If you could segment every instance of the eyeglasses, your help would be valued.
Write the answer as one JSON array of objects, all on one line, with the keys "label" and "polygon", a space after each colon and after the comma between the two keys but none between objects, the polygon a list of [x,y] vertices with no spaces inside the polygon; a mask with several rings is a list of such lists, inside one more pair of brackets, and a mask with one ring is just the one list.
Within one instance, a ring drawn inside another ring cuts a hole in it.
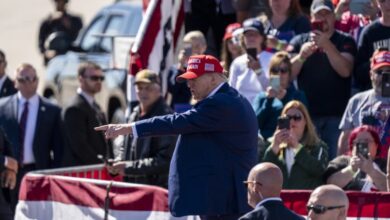
[{"label": "eyeglasses", "polygon": [[256,184],[257,184],[261,186],[263,185],[259,182],[255,181],[243,181],[243,183],[247,188],[249,183]]},{"label": "eyeglasses", "polygon": [[390,74],[390,70],[386,69],[381,69],[383,70],[378,70],[372,71],[378,75],[389,74]]},{"label": "eyeglasses", "polygon": [[316,214],[322,214],[329,210],[337,209],[345,207],[345,205],[335,206],[331,206],[315,205],[307,205],[307,211],[309,212],[311,210]]},{"label": "eyeglasses", "polygon": [[298,114],[296,115],[287,115],[286,117],[290,119],[290,120],[293,119],[295,121],[301,121],[302,120],[302,116]]},{"label": "eyeglasses", "polygon": [[273,73],[279,73],[279,72],[284,74],[289,72],[289,69],[287,68],[282,68],[274,67],[269,70]]},{"label": "eyeglasses", "polygon": [[29,82],[27,83],[35,82],[38,78],[35,76],[32,77],[28,76],[19,76],[21,77],[17,77],[16,80],[20,83],[24,83]]},{"label": "eyeglasses", "polygon": [[105,77],[103,76],[84,76],[84,78],[87,78],[93,81],[104,81]]}]

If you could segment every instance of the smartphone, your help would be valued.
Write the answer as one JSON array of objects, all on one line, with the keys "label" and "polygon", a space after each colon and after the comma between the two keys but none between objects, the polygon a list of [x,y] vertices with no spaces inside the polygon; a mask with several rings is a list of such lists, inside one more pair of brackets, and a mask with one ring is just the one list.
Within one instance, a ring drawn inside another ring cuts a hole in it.
[{"label": "smartphone", "polygon": [[390,72],[384,72],[382,75],[382,83],[381,88],[383,98],[384,97],[390,97]]},{"label": "smartphone", "polygon": [[270,79],[269,83],[272,89],[276,91],[279,91],[280,87],[280,76],[278,75],[270,75]]},{"label": "smartphone", "polygon": [[289,129],[290,127],[290,119],[288,117],[284,117],[280,116],[281,117],[278,117],[277,121],[277,125],[278,129]]},{"label": "smartphone", "polygon": [[257,60],[257,49],[255,48],[247,48],[246,50],[247,54],[253,58],[253,59]]},{"label": "smartphone", "polygon": [[356,143],[356,150],[357,154],[359,154],[366,158],[367,160],[368,158],[368,143],[364,142],[360,142],[362,143]]},{"label": "smartphone", "polygon": [[323,31],[323,21],[312,21],[311,24],[311,28],[312,30],[316,30]]},{"label": "smartphone", "polygon": [[192,45],[190,44],[185,44],[184,47],[184,54],[186,57],[190,57],[192,54]]}]

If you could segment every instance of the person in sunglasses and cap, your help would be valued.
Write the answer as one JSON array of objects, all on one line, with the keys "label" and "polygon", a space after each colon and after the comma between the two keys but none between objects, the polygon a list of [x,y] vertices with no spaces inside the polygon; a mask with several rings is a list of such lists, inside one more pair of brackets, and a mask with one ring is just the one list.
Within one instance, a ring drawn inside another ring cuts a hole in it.
[{"label": "person in sunglasses and cap", "polygon": [[342,131],[339,138],[338,149],[338,154],[341,155],[346,153],[349,149],[348,140],[353,129],[362,125],[370,125],[375,127],[378,132],[381,144],[378,150],[377,160],[379,167],[386,167],[387,153],[389,149],[390,139],[390,96],[389,89],[390,89],[388,80],[390,80],[390,51],[386,49],[381,49],[374,52],[371,59],[370,70],[370,77],[373,89],[358,93],[351,97],[345,110],[342,119],[338,128]]},{"label": "person in sunglasses and cap", "polygon": [[64,128],[66,136],[66,145],[64,154],[63,165],[66,166],[72,166],[89,165],[101,163],[103,162],[98,158],[98,154],[107,158],[112,158],[113,155],[110,143],[106,141],[103,134],[95,132],[93,128],[100,125],[106,124],[107,120],[105,115],[95,100],[95,95],[101,91],[102,86],[102,82],[105,78],[102,70],[100,66],[92,62],[85,62],[80,64],[78,71],[79,88],[77,90],[77,94],[66,108],[62,111],[62,117],[64,124]]},{"label": "person in sunglasses and cap", "polygon": [[2,127],[7,137],[11,144],[14,155],[20,167],[17,174],[17,179],[15,188],[10,193],[11,205],[14,210],[18,200],[19,190],[20,184],[23,177],[26,173],[35,170],[59,167],[62,155],[63,146],[61,124],[61,108],[53,104],[48,100],[38,95],[37,91],[39,80],[35,68],[30,64],[24,63],[17,68],[15,78],[15,87],[18,91],[16,94],[0,99],[0,127]]},{"label": "person in sunglasses and cap", "polygon": [[337,186],[329,184],[331,185],[324,185],[320,186],[314,190],[311,194],[307,205],[307,209],[308,213],[307,218],[309,220],[346,220],[348,211],[349,203],[348,198],[346,194],[342,189]]}]

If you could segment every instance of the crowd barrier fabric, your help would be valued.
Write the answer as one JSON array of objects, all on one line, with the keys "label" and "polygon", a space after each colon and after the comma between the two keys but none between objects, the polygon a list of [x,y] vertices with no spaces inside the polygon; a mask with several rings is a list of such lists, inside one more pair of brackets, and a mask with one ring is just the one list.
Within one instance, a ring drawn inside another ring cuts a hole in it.
[{"label": "crowd barrier fabric", "polygon": [[[17,206],[15,219],[20,220],[34,219],[45,220],[57,220],[69,219],[73,220],[96,219],[106,219],[110,220],[117,219],[152,220],[172,220],[177,219],[194,220],[199,218],[192,216],[177,218],[170,215],[168,207],[167,190],[159,187],[139,184],[135,184],[106,180],[101,179],[112,179],[101,166],[89,166],[89,169],[93,168],[93,172],[88,172],[88,169],[77,170],[73,169],[60,169],[53,171],[34,172],[26,175],[22,182],[19,197],[19,202]],[[109,193],[106,192],[109,187]]]}]

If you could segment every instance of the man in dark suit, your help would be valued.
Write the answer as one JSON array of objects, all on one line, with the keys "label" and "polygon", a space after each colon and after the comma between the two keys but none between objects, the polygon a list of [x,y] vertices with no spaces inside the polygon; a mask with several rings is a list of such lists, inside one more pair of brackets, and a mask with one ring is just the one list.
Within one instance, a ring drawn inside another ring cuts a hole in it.
[{"label": "man in dark suit", "polygon": [[12,220],[13,216],[10,205],[9,196],[9,189],[14,189],[16,182],[16,174],[18,170],[18,163],[15,159],[10,156],[13,155],[11,146],[9,142],[6,138],[2,129],[0,129],[0,182],[2,190],[0,190],[0,219],[5,220]]},{"label": "man in dark suit", "polygon": [[249,174],[247,181],[244,181],[244,184],[246,184],[248,189],[248,204],[255,209],[238,219],[241,220],[303,220],[304,218],[296,214],[284,206],[283,202],[280,197],[280,193],[282,189],[283,181],[283,176],[281,171],[278,166],[277,166],[272,163],[264,162],[266,163],[261,163],[252,168]]},{"label": "man in dark suit", "polygon": [[16,81],[15,86],[19,91],[17,94],[0,99],[0,126],[3,127],[5,133],[11,143],[16,158],[20,164],[20,168],[17,177],[17,183],[15,189],[11,193],[11,201],[14,209],[17,201],[20,183],[22,178],[27,172],[38,169],[46,169],[60,166],[61,161],[62,149],[62,137],[60,127],[61,120],[60,115],[61,111],[59,107],[51,103],[47,100],[41,97],[36,93],[38,86],[38,78],[35,68],[29,64],[21,64],[16,71]]},{"label": "man in dark suit", "polygon": [[241,181],[246,178],[250,170],[256,163],[257,147],[257,125],[254,112],[249,102],[234,89],[227,85],[222,66],[216,58],[206,55],[190,56],[186,73],[181,74],[176,79],[181,82],[186,81],[193,97],[197,102],[194,108],[183,113],[155,117],[130,124],[106,125],[95,129],[105,131],[106,139],[129,133],[136,137],[167,135],[180,135],[171,161],[169,176],[169,204],[171,213],[175,216],[194,215],[200,215],[201,219],[221,219],[225,220],[236,219],[250,209],[246,202],[246,189]]},{"label": "man in dark suit", "polygon": [[6,75],[5,71],[7,64],[7,62],[5,54],[1,49],[0,52],[0,97],[3,97],[15,94],[17,91],[14,85],[14,82]]},{"label": "man in dark suit", "polygon": [[104,78],[101,68],[97,64],[90,62],[86,62],[79,65],[78,78],[80,86],[77,90],[77,94],[70,104],[64,109],[62,114],[66,135],[66,144],[65,151],[64,166],[75,166],[97,164],[102,162],[98,159],[98,155],[109,157],[113,157],[110,148],[102,133],[98,133],[94,131],[94,127],[107,123],[105,116],[95,101],[94,96],[100,92]]}]

